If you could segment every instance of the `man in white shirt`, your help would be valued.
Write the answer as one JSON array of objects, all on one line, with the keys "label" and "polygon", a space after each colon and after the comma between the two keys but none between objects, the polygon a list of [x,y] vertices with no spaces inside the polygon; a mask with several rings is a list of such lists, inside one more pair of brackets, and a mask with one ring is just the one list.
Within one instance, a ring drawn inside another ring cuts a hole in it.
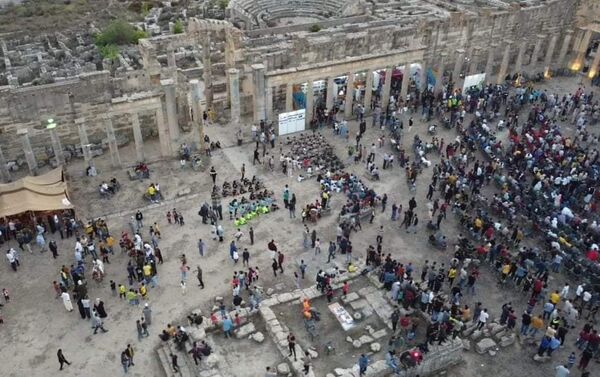
[{"label": "man in white shirt", "polygon": [[481,330],[485,325],[489,317],[488,311],[486,307],[480,314],[478,319],[478,323],[476,328],[477,330]]}]

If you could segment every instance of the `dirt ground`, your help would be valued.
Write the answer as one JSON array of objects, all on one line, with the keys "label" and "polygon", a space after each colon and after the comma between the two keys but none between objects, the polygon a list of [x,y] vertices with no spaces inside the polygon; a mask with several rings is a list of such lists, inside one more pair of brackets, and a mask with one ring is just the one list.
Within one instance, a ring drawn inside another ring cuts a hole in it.
[{"label": "dirt ground", "polygon": [[[89,283],[89,296],[103,298],[109,316],[105,323],[108,333],[93,335],[88,321],[80,319],[77,310],[68,314],[60,300],[55,300],[51,282],[58,279],[58,268],[73,261],[73,239],[61,240],[56,234],[49,237],[58,240],[60,257],[54,261],[49,253],[21,253],[21,268],[15,274],[6,263],[0,266],[0,288],[7,287],[11,293],[11,301],[1,309],[5,322],[0,328],[5,345],[0,351],[0,362],[3,377],[58,375],[57,349],[61,348],[71,364],[60,374],[64,376],[86,376],[123,375],[118,356],[129,342],[136,348],[135,365],[128,373],[133,376],[162,376],[153,348],[160,342],[156,335],[169,323],[178,323],[193,309],[210,310],[215,296],[224,296],[226,301],[231,299],[229,283],[234,270],[240,270],[229,258],[228,247],[235,229],[231,221],[224,220],[225,243],[210,240],[210,227],[202,224],[197,212],[202,202],[210,200],[210,179],[207,172],[180,171],[176,161],[153,163],[151,181],[159,182],[167,200],[161,204],[148,206],[140,197],[146,183],[127,181],[125,170],[111,171],[106,155],[94,160],[101,175],[89,181],[82,179],[82,163],[74,163],[68,167],[73,201],[82,217],[105,216],[114,235],[128,229],[128,218],[136,208],[142,208],[145,226],[157,221],[163,231],[160,246],[166,262],[159,266],[159,287],[149,290],[148,302],[153,310],[153,322],[150,328],[150,337],[138,342],[134,320],[141,316],[141,307],[129,306],[111,293],[107,281],[126,282],[126,257],[117,252],[105,266],[107,275],[101,284]],[[252,221],[256,242],[252,247],[246,233],[239,245],[250,249],[250,263],[261,268],[260,283],[264,288],[274,287],[282,291],[293,289],[295,285],[292,275],[297,261],[302,258],[308,263],[307,277],[302,283],[303,288],[313,285],[315,273],[326,263],[326,252],[316,256],[302,248],[302,227],[300,218],[290,219],[287,211],[280,210]],[[423,226],[417,235],[398,230],[398,224],[390,221],[390,208],[393,202],[406,206],[411,196],[403,172],[396,166],[390,170],[381,170],[382,181],[365,181],[379,194],[387,193],[389,197],[387,213],[377,215],[372,225],[364,222],[362,231],[352,236],[356,256],[363,258],[368,245],[375,242],[376,228],[384,226],[383,248],[404,262],[412,262],[419,270],[424,260],[448,263],[451,255],[430,248],[427,241],[425,194],[431,175],[431,168],[419,176],[416,194],[418,215]],[[318,185],[314,180],[299,182],[278,172],[269,172],[263,166],[252,166],[252,144],[233,146],[233,132],[225,126],[211,126],[206,131],[211,137],[221,140],[226,147],[214,154],[211,162],[217,170],[219,183],[239,177],[239,168],[245,162],[248,176],[257,175],[280,198],[285,183],[297,196],[299,205],[317,199]],[[498,377],[553,375],[554,366],[566,360],[576,336],[573,329],[567,336],[566,347],[555,353],[552,362],[539,365],[530,359],[535,350],[516,345],[502,350],[494,357],[466,351],[463,364],[448,371],[447,376],[475,377],[492,373]],[[519,314],[525,307],[524,297],[511,290],[499,290],[491,271],[484,267],[475,298],[467,297],[465,303],[484,302],[493,317],[498,317],[503,302],[512,301]],[[247,355],[258,372],[278,358],[255,352],[251,343],[234,344],[235,340],[223,340],[220,346],[240,357],[226,357],[233,375],[241,369],[235,363]],[[193,276],[189,277],[187,294],[183,297],[179,285],[180,276],[178,255],[186,254],[191,267],[202,265],[206,290],[199,289]],[[332,200],[334,213],[309,226],[325,242],[335,238],[336,216],[344,199],[341,194],[334,194]],[[274,278],[265,244],[274,238],[286,255],[285,273]],[[112,200],[100,200],[95,189],[101,180],[108,180],[114,175],[122,182],[123,190]],[[175,206],[185,217],[185,226],[167,225],[165,211]],[[547,86],[561,94],[577,86],[576,79],[551,81]],[[322,132],[335,145],[338,155],[345,158],[347,142],[326,130]],[[411,133],[407,133],[403,144],[409,148],[414,132],[426,138],[426,126],[417,122]],[[452,215],[442,227],[451,240],[459,231]],[[369,145],[381,134],[369,126],[363,143]],[[196,245],[198,238],[205,239],[209,250],[203,258],[199,255]],[[561,275],[552,275],[551,288],[561,287],[565,280]],[[364,166],[350,164],[348,170],[364,177]],[[440,129],[439,136],[449,140],[455,137],[453,130]],[[177,191],[189,187],[191,194],[177,199]],[[121,151],[125,161],[133,152],[130,146]],[[355,354],[347,356],[347,367],[356,362]],[[355,134],[358,124],[351,122],[351,134]],[[154,150],[152,142],[147,142],[146,150]],[[432,156],[433,163],[440,157]],[[390,149],[386,145],[381,153]]]}]

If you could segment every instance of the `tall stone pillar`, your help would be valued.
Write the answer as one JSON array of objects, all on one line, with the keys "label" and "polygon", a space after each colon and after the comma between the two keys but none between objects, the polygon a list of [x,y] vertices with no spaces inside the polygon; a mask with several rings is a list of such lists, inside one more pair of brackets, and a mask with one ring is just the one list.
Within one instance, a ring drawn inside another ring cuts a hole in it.
[{"label": "tall stone pillar", "polygon": [[167,122],[169,129],[169,134],[171,138],[171,142],[176,143],[178,142],[180,135],[177,112],[176,93],[176,89],[174,80],[170,79],[161,80],[161,85],[165,94],[165,101],[167,116]]},{"label": "tall stone pillar", "polygon": [[373,73],[370,69],[366,71],[365,90],[364,101],[365,113],[369,113],[371,110],[372,103],[373,81]]},{"label": "tall stone pillar", "polygon": [[427,67],[425,61],[421,62],[421,68],[419,82],[419,89],[422,93],[423,92],[428,89],[427,76]]},{"label": "tall stone pillar", "polygon": [[7,183],[12,181],[11,175],[8,169],[6,160],[2,151],[1,146],[0,148],[0,175],[2,178],[3,182]]},{"label": "tall stone pillar", "polygon": [[381,94],[383,110],[386,111],[389,104],[391,83],[393,71],[394,66],[390,66],[386,68],[385,75],[384,84],[382,90],[382,94]]},{"label": "tall stone pillar", "polygon": [[545,69],[544,75],[547,76],[549,75],[552,59],[557,41],[557,35],[553,35],[549,43],[546,53],[544,61],[544,65]]},{"label": "tall stone pillar", "polygon": [[559,55],[555,66],[559,69],[564,68],[568,64],[565,60],[565,58],[569,49],[569,47],[572,37],[573,31],[571,30],[567,30],[564,35],[563,43],[559,52]]},{"label": "tall stone pillar", "polygon": [[112,167],[121,167],[121,161],[117,143],[112,121],[112,120],[108,114],[105,118],[105,128],[107,136],[108,143],[111,160]]},{"label": "tall stone pillar", "polygon": [[207,108],[212,108],[213,104],[213,96],[212,73],[212,66],[210,48],[211,44],[210,33],[206,31],[201,41],[202,47],[202,55],[203,75],[203,79],[205,86],[205,92],[206,104]]},{"label": "tall stone pillar", "polygon": [[241,113],[240,108],[239,73],[239,69],[232,68],[228,70],[229,93],[230,105],[230,116],[232,125],[236,127],[240,125],[240,115]]},{"label": "tall stone pillar", "polygon": [[472,54],[471,59],[469,63],[468,74],[473,75],[471,74],[475,74],[478,72],[479,60],[480,62],[481,49],[478,47],[474,47],[472,51]]},{"label": "tall stone pillar", "polygon": [[54,153],[57,165],[58,166],[64,165],[64,155],[60,139],[56,131],[56,124],[50,121],[46,127],[50,134],[51,139]]},{"label": "tall stone pillar", "polygon": [[85,117],[75,119],[75,123],[77,124],[79,137],[84,159],[84,160],[89,167],[92,163],[91,146],[88,139],[87,130],[85,124]]},{"label": "tall stone pillar", "polygon": [[583,67],[585,58],[585,54],[590,43],[593,32],[592,30],[586,30],[580,43],[577,49],[577,55],[570,68],[574,71],[580,71]]},{"label": "tall stone pillar", "polygon": [[174,49],[170,48],[169,48],[167,52],[167,62],[169,73],[169,77],[175,81],[176,83],[177,79],[177,72],[176,57]]},{"label": "tall stone pillar", "polygon": [[530,73],[536,70],[540,51],[543,42],[546,37],[545,35],[539,34],[538,36],[537,34],[537,39],[533,50],[529,64],[530,69]]},{"label": "tall stone pillar", "polygon": [[293,111],[293,88],[294,84],[292,83],[287,83],[286,86],[286,107],[284,111],[289,112]]},{"label": "tall stone pillar", "polygon": [[273,120],[274,115],[273,102],[273,88],[267,81],[266,92],[266,119],[271,120]]},{"label": "tall stone pillar", "polygon": [[[144,149],[144,145],[142,133],[140,125],[138,113],[135,112],[130,114],[133,133],[134,139],[137,162],[143,162],[145,159]],[[164,119],[163,118],[162,125],[157,112],[156,116],[157,118],[157,126],[159,135],[159,139],[161,147],[161,155],[163,148],[163,144],[171,142],[168,139],[168,130],[165,129]],[[162,115],[162,108],[161,110],[161,117]]]},{"label": "tall stone pillar", "polygon": [[253,101],[253,108],[254,122],[258,123],[262,120],[266,119],[265,92],[266,91],[265,84],[265,66],[262,64],[252,64],[251,67],[253,71],[253,82],[254,86]]},{"label": "tall stone pillar", "polygon": [[512,41],[506,41],[506,43],[500,68],[500,69],[497,76],[497,84],[502,84],[505,80],[505,76],[507,75],[509,63],[511,49],[512,47]]},{"label": "tall stone pillar", "polygon": [[446,53],[442,53],[441,52],[440,57],[438,64],[438,77],[436,77],[436,81],[435,85],[434,90],[435,93],[439,93],[442,89],[444,85],[443,78],[444,80],[445,62],[447,58],[447,54]]},{"label": "tall stone pillar", "polygon": [[456,58],[454,67],[453,72],[452,79],[454,83],[455,87],[460,87],[458,83],[460,79],[460,74],[462,70],[464,64],[465,50],[461,49],[457,49],[456,52]]},{"label": "tall stone pillar", "polygon": [[406,63],[404,66],[403,78],[402,79],[400,96],[401,94],[402,99],[406,100],[411,76],[411,63]]},{"label": "tall stone pillar", "polygon": [[344,115],[345,119],[352,119],[352,114],[354,95],[354,79],[355,75],[354,72],[348,72],[347,75],[346,91],[345,100]]},{"label": "tall stone pillar", "polygon": [[600,45],[599,45],[595,53],[594,59],[589,69],[588,76],[589,79],[592,79],[597,76],[600,69]]},{"label": "tall stone pillar", "polygon": [[515,67],[514,72],[518,74],[522,73],[523,57],[525,52],[527,48],[527,45],[525,41],[524,41],[519,44],[519,47],[515,64]]},{"label": "tall stone pillar", "polygon": [[498,48],[498,45],[494,43],[491,46],[488,50],[487,61],[486,60],[485,73],[486,77],[485,79],[487,83],[491,82],[491,78],[493,74],[494,62],[496,49]]},{"label": "tall stone pillar", "polygon": [[327,89],[326,104],[326,108],[330,111],[333,109],[334,99],[337,93],[335,93],[334,84],[334,77],[328,77],[327,80]]},{"label": "tall stone pillar", "polygon": [[204,122],[202,114],[203,114],[201,103],[202,97],[202,93],[200,83],[198,79],[194,79],[189,81],[192,106],[192,112],[194,121],[193,124],[194,130],[197,130],[198,134],[198,139],[196,139],[199,147],[202,147],[204,142]]},{"label": "tall stone pillar", "polygon": [[29,168],[30,174],[35,176],[38,172],[38,165],[29,139],[28,130],[26,129],[21,129],[17,131],[17,134],[21,136],[22,144],[25,157],[27,163]]},{"label": "tall stone pillar", "polygon": [[308,80],[307,83],[306,107],[305,121],[308,130],[311,120],[313,119],[314,97],[314,95],[313,80]]},{"label": "tall stone pillar", "polygon": [[[155,115],[157,124],[161,154],[162,157],[169,157],[173,155],[174,151],[172,148],[171,139],[169,133],[169,128],[167,123],[165,120],[165,115],[162,106],[157,107]],[[141,138],[141,128],[140,130],[140,140]],[[139,128],[139,119],[137,123]],[[135,123],[134,125],[134,133],[135,131]],[[138,114],[135,114],[136,119]]]}]

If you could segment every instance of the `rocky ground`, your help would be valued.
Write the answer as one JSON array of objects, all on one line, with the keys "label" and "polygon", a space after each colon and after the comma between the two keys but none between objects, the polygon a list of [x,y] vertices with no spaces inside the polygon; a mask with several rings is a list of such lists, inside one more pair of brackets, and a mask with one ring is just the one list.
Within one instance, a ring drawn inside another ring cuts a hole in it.
[{"label": "rocky ground", "polygon": [[[81,217],[105,216],[114,235],[127,230],[129,216],[139,207],[144,213],[146,226],[154,222],[160,223],[163,236],[160,244],[166,264],[159,266],[160,280],[158,287],[149,291],[148,302],[155,311],[149,337],[138,343],[134,319],[141,316],[141,307],[128,306],[110,292],[107,281],[126,282],[126,257],[117,253],[106,266],[107,276],[102,284],[90,283],[90,298],[100,297],[104,300],[109,316],[105,324],[109,333],[93,335],[88,321],[81,320],[77,312],[67,313],[60,300],[55,300],[51,282],[57,279],[59,266],[72,263],[73,240],[58,241],[60,257],[54,261],[48,253],[22,254],[22,268],[15,274],[6,263],[0,268],[0,286],[11,290],[11,301],[1,309],[5,322],[0,328],[6,345],[0,352],[3,377],[21,377],[25,372],[32,377],[57,374],[56,351],[59,347],[73,364],[60,374],[67,376],[122,375],[119,353],[130,342],[136,349],[135,367],[130,370],[132,376],[162,375],[154,349],[160,341],[156,336],[167,323],[178,323],[193,309],[211,310],[216,295],[230,299],[229,281],[234,271],[240,269],[230,261],[227,246],[235,231],[232,222],[225,220],[225,243],[210,240],[210,227],[202,225],[197,212],[202,202],[210,200],[210,178],[206,172],[181,171],[176,161],[152,163],[152,180],[161,184],[166,200],[158,205],[147,205],[141,195],[147,183],[127,181],[125,170],[110,170],[106,155],[95,160],[101,175],[91,180],[83,178],[81,163],[73,163],[68,168],[72,199]],[[252,247],[246,235],[240,245],[251,250],[251,264],[261,268],[261,285],[283,292],[295,288],[292,273],[299,258],[305,259],[309,266],[303,287],[314,285],[314,274],[326,260],[326,253],[316,256],[303,250],[301,220],[289,218],[286,210],[269,213],[253,223],[257,241]],[[417,211],[423,225],[418,234],[407,234],[389,219],[392,202],[406,206],[411,196],[402,170],[396,166],[391,170],[381,170],[382,181],[365,181],[380,194],[387,193],[389,197],[387,213],[377,215],[373,224],[363,224],[363,230],[353,237],[354,251],[363,258],[368,244],[374,244],[377,227],[384,225],[384,250],[404,262],[411,262],[419,268],[425,260],[449,263],[450,255],[429,247],[424,223],[427,216],[425,202],[426,188],[431,177],[431,168],[419,177],[415,195],[418,203]],[[555,364],[566,362],[576,336],[573,329],[568,335],[565,348],[555,353],[552,361],[540,364],[532,360],[535,349],[518,341],[512,346],[500,349],[495,356],[477,354],[473,343],[470,351],[464,353],[464,363],[446,372],[448,376],[479,376],[493,373],[498,377],[552,375]],[[277,171],[271,172],[261,166],[252,166],[252,144],[233,146],[233,132],[226,126],[212,126],[206,132],[213,138],[220,139],[226,147],[214,154],[211,161],[218,173],[218,181],[238,179],[241,164],[246,163],[246,176],[257,175],[280,199],[283,186],[287,183],[298,198],[298,207],[317,198],[319,185],[313,180],[300,182]],[[231,341],[221,344],[221,350],[235,353],[224,358],[234,376],[257,376],[265,367],[277,362],[276,358],[256,352],[253,343]],[[467,297],[465,303],[484,302],[494,317],[498,317],[502,303],[512,301],[519,314],[525,305],[525,298],[512,290],[500,290],[491,271],[484,266],[476,297]],[[200,290],[191,276],[186,296],[181,295],[178,255],[186,253],[191,268],[202,265],[206,289]],[[344,199],[340,194],[333,194],[332,201],[333,214],[308,227],[326,241],[335,238],[335,225],[338,212]],[[274,238],[287,256],[288,267],[284,276],[272,277],[266,243]],[[122,182],[123,190],[113,199],[99,200],[96,189],[101,180],[108,180],[114,175]],[[551,80],[547,87],[562,93],[578,86],[578,80]],[[165,213],[175,207],[184,214],[185,226],[167,225]],[[328,129],[324,133],[336,149],[338,156],[345,158],[347,141],[333,136]],[[409,150],[414,132],[426,138],[426,126],[417,122],[411,133],[406,133],[404,144]],[[449,215],[449,221],[443,224],[443,229],[452,240],[458,232],[454,218]],[[198,238],[206,239],[208,251],[204,257],[199,256],[196,246]],[[370,121],[364,143],[371,144],[381,133],[371,128]],[[348,170],[364,178],[365,166],[349,164]],[[562,286],[565,278],[554,274],[551,278],[551,288]],[[455,131],[440,130],[440,137],[453,140]],[[121,152],[125,162],[134,152],[126,148]],[[251,368],[240,368],[240,361],[253,364]],[[351,134],[355,134],[358,125],[351,121]],[[346,368],[357,361],[349,356]],[[440,158],[434,155],[430,158],[435,164]],[[339,328],[335,336],[346,336]],[[380,153],[390,150],[387,144]],[[153,149],[150,141],[146,148]]]}]

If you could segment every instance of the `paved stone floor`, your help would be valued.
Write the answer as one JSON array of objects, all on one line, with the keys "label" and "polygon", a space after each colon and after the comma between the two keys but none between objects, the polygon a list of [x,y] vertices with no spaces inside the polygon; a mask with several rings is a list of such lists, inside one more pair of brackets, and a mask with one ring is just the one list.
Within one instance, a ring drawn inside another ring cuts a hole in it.
[{"label": "paved stone floor", "polygon": [[[108,333],[93,335],[88,321],[81,320],[77,312],[67,313],[60,300],[55,300],[51,282],[57,279],[60,265],[72,263],[73,240],[58,241],[60,257],[54,261],[49,254],[22,254],[22,268],[15,274],[6,263],[0,267],[0,286],[11,290],[11,301],[2,310],[5,322],[0,328],[4,342],[0,354],[1,375],[9,377],[58,375],[56,349],[61,348],[71,364],[59,375],[70,376],[123,375],[119,360],[120,351],[130,342],[136,349],[135,366],[129,371],[132,376],[162,376],[154,349],[159,342],[157,335],[169,322],[177,322],[193,309],[210,310],[216,296],[231,297],[229,281],[236,267],[230,260],[227,246],[235,230],[230,220],[224,222],[226,236],[223,244],[210,240],[210,228],[202,224],[197,213],[202,201],[210,201],[210,179],[206,172],[181,171],[176,161],[152,163],[152,181],[159,181],[167,199],[163,204],[149,206],[140,198],[146,183],[127,181],[125,170],[111,171],[106,156],[96,160],[101,176],[91,180],[82,177],[81,163],[74,163],[68,167],[73,200],[82,217],[105,215],[114,235],[128,229],[128,218],[136,208],[143,207],[146,225],[156,222],[160,223],[163,236],[160,245],[166,260],[159,268],[160,286],[149,290],[148,302],[154,311],[150,337],[138,343],[134,319],[140,317],[142,308],[129,306],[111,294],[107,281],[124,282],[126,257],[117,253],[106,266],[107,275],[103,284],[89,283],[90,299],[103,298],[109,316],[105,323]],[[374,242],[377,227],[384,225],[384,250],[404,262],[411,262],[418,267],[427,259],[447,263],[451,255],[428,248],[425,229],[421,228],[418,234],[407,234],[389,220],[391,203],[406,205],[411,196],[405,183],[404,172],[397,167],[381,172],[381,182],[365,181],[380,194],[387,193],[389,197],[387,212],[376,217],[372,225],[364,224],[361,232],[353,237],[354,250],[363,258],[368,245]],[[247,235],[241,239],[241,246],[251,250],[251,264],[261,268],[261,284],[266,288],[283,283],[282,289],[294,289],[291,265],[283,276],[273,278],[265,243],[272,238],[278,242],[291,264],[302,254],[309,265],[304,286],[314,285],[313,276],[325,261],[326,252],[316,257],[302,250],[302,228],[300,219],[291,220],[284,209],[263,217],[253,224],[257,242],[251,247]],[[283,186],[287,183],[298,198],[298,207],[317,198],[318,186],[313,180],[300,182],[279,172],[268,172],[261,166],[252,166],[252,144],[233,146],[233,132],[225,126],[212,126],[206,131],[212,137],[221,140],[227,147],[213,155],[212,161],[218,172],[218,182],[239,178],[239,168],[245,162],[248,176],[258,175],[280,199]],[[534,350],[520,345],[502,350],[494,357],[465,352],[463,365],[448,371],[449,376],[481,376],[493,372],[497,376],[549,376],[557,362],[565,362],[576,335],[569,333],[567,347],[556,354],[552,363],[538,364],[531,360]],[[468,304],[481,299],[496,318],[502,303],[512,300],[519,312],[524,308],[524,299],[511,291],[499,291],[489,270],[484,267],[477,296],[466,300]],[[191,276],[186,296],[181,296],[178,255],[186,253],[190,267],[203,266],[206,289],[200,290]],[[335,213],[309,225],[325,241],[335,238],[335,221],[344,197],[334,193],[331,204]],[[110,179],[113,175],[122,181],[123,189],[119,196],[110,200],[98,200],[96,190],[99,181]],[[273,359],[248,350],[251,360],[243,359],[244,351],[242,344],[235,347],[241,359],[226,357],[228,363],[245,362],[258,366],[251,371],[261,371]],[[423,225],[426,219],[425,196],[431,173],[430,169],[419,176],[416,194],[419,216]],[[186,223],[183,227],[166,224],[165,212],[174,207],[183,212]],[[547,86],[563,94],[562,88],[576,88],[578,79],[552,80]],[[339,157],[346,157],[346,142],[325,129],[324,133],[335,146]],[[426,127],[418,122],[413,130],[405,134],[404,144],[409,150],[414,132],[426,138]],[[455,222],[451,215],[442,228],[452,240],[457,233]],[[380,131],[370,128],[370,121],[364,142],[369,145],[380,135]],[[196,246],[198,238],[206,239],[208,254],[200,258]],[[348,170],[364,177],[364,166],[350,164]],[[440,138],[454,139],[456,131],[440,129]],[[122,151],[124,161],[133,160],[132,146]],[[190,187],[191,194],[177,199],[177,191]],[[562,276],[552,276],[552,287],[563,283]],[[232,366],[235,375],[246,375],[239,366]],[[351,121],[351,135],[355,134],[358,125]],[[154,145],[150,141],[145,148],[152,150]],[[348,367],[357,361],[348,359]],[[440,157],[432,156],[433,163]],[[387,144],[381,153],[389,150]]]}]

